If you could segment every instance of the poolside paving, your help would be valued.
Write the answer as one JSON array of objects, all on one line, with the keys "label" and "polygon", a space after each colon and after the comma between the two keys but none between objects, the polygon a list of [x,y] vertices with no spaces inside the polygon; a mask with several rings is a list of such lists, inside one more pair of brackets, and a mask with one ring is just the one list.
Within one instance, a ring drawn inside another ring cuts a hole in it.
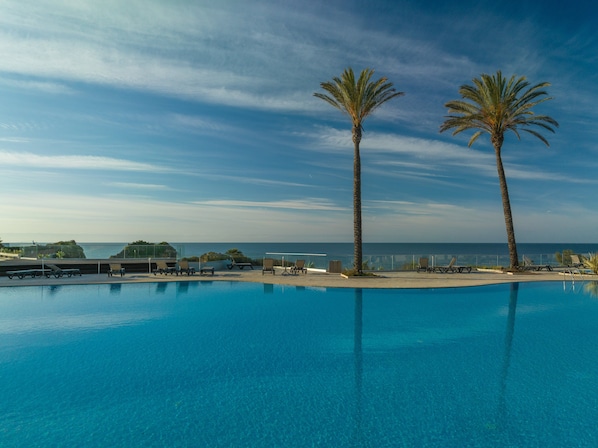
[{"label": "poolside paving", "polygon": [[[214,275],[156,275],[149,273],[130,273],[123,277],[117,276],[109,277],[105,274],[86,274],[74,277],[50,278],[41,277],[20,279],[16,278],[0,277],[0,287],[50,285],[131,283],[186,281],[235,281],[310,287],[361,288],[438,288],[476,286],[515,282],[548,281],[572,281],[572,276],[561,271],[537,271],[511,274],[494,271],[474,271],[470,273],[419,273],[411,271],[389,272],[379,272],[372,277],[345,278],[340,275],[311,270],[306,274],[293,274],[285,273],[282,268],[277,268],[275,275],[267,273],[263,275],[261,270],[216,271]],[[574,280],[598,280],[598,276],[576,274]]]}]

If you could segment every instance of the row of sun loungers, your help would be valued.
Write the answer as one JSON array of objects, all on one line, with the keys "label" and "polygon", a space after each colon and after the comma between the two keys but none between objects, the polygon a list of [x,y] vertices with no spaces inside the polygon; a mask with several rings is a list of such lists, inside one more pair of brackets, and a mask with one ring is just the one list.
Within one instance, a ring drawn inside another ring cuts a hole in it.
[{"label": "row of sun loungers", "polygon": [[[9,279],[17,278],[21,279],[28,278],[44,277],[49,278],[53,276],[56,278],[78,276],[82,275],[80,269],[76,268],[60,268],[53,264],[46,264],[41,268],[28,269],[8,271],[6,273]],[[153,270],[154,275],[158,274],[191,275],[195,274],[197,270],[189,265],[188,261],[182,259],[177,266],[168,266],[165,261],[156,261],[157,268]],[[106,274],[110,277],[118,275],[122,277],[125,275],[125,268],[119,263],[110,263]],[[200,274],[210,274],[214,275],[214,267],[200,267]]]},{"label": "row of sun loungers", "polygon": [[[296,260],[295,265],[291,266],[287,272],[287,267],[284,268],[286,273],[295,274],[302,273],[307,274],[307,269],[305,266],[305,260]],[[270,273],[275,275],[274,259],[270,258],[265,258],[263,261],[262,272],[262,276],[265,273]]]},{"label": "row of sun loungers", "polygon": [[430,266],[428,258],[419,258],[419,264],[417,268],[417,272],[429,272],[448,273],[452,273],[456,272],[461,273],[469,273],[473,270],[471,266],[462,266],[456,265],[456,257],[453,257],[447,266]]},{"label": "row of sun loungers", "polygon": [[76,276],[80,276],[82,275],[79,269],[75,268],[62,269],[57,266],[53,264],[46,264],[44,268],[40,269],[30,269],[14,271],[7,271],[7,276],[11,279],[15,277],[22,279],[26,277],[30,277],[32,278],[45,276],[46,278],[50,278],[52,275],[56,278]]},{"label": "row of sun loungers", "polygon": [[[456,257],[453,257],[448,265],[444,266],[429,266],[429,258],[420,258],[418,263],[417,272],[438,272],[442,273],[457,272],[461,273],[466,272],[468,273],[472,271],[472,266],[460,266],[456,265]],[[527,270],[542,271],[540,270],[552,271],[553,267],[549,264],[537,264],[532,260],[525,256],[523,256],[523,263],[520,267],[521,270]],[[571,255],[572,262],[569,267],[579,268],[584,266],[583,261],[579,255]]]},{"label": "row of sun loungers", "polygon": [[[178,266],[170,266],[164,261],[156,261],[156,269],[153,270],[154,275],[160,274],[169,275],[167,274],[176,275],[184,275],[182,274],[192,275],[197,272],[195,268],[190,266],[188,260],[182,260],[178,262]],[[204,267],[200,267],[199,270],[200,275],[209,273],[214,276],[214,267],[210,266],[206,266]]]}]

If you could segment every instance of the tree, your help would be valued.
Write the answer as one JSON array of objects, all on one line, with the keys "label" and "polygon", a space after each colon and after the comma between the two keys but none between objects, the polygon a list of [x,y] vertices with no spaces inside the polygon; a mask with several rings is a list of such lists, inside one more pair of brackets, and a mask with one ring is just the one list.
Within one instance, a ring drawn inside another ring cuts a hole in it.
[{"label": "tree", "polygon": [[480,79],[473,79],[473,85],[462,85],[458,91],[464,100],[449,101],[445,106],[449,109],[445,122],[441,125],[440,133],[453,128],[452,136],[470,129],[476,129],[468,144],[469,148],[484,133],[488,133],[495,152],[496,161],[505,221],[511,268],[518,268],[518,257],[508,189],[501,156],[501,151],[506,131],[511,131],[520,139],[520,131],[526,132],[536,137],[548,146],[548,141],[537,131],[530,128],[535,126],[554,133],[558,123],[551,117],[544,115],[537,115],[532,111],[532,107],[551,99],[543,88],[550,86],[546,81],[532,86],[523,76],[518,78],[514,75],[507,79],[499,71],[494,75],[482,74]]},{"label": "tree", "polygon": [[375,71],[366,67],[356,81],[352,68],[346,68],[340,77],[335,77],[329,82],[322,82],[319,86],[328,93],[313,93],[316,97],[325,101],[350,117],[352,124],[352,138],[354,145],[353,209],[354,215],[354,265],[353,270],[355,275],[362,274],[362,231],[361,208],[361,172],[360,145],[363,129],[362,124],[366,117],[384,103],[395,97],[403,95],[403,92],[397,92],[387,78],[382,77],[376,81],[370,81]]},{"label": "tree", "polygon": [[146,258],[150,257],[155,258],[177,258],[177,253],[176,249],[166,242],[162,242],[158,244],[147,242],[143,240],[138,240],[125,246],[125,248],[115,255],[110,256],[110,258]]}]

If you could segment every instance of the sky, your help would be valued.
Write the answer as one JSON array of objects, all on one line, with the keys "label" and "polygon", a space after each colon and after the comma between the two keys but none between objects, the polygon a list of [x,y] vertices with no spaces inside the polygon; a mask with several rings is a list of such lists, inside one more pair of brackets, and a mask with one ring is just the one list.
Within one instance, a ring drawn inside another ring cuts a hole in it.
[{"label": "sky", "polygon": [[438,133],[447,113],[446,102],[459,99],[459,87],[486,73],[525,76],[531,84],[549,81],[548,94],[553,98],[534,109],[559,121],[555,134],[543,132],[550,146],[527,134],[507,134],[502,151],[518,242],[598,243],[598,125],[598,3],[586,1],[474,1],[254,0],[163,0],[30,0],[0,0],[0,238],[4,243],[36,241],[121,242],[353,242],[353,148],[349,118],[314,96],[321,84],[351,67],[356,72],[370,67],[405,94],[381,106],[365,122],[361,145],[363,232],[364,242],[506,242],[506,235],[494,153],[487,136],[481,136],[470,149],[467,145],[472,133]]}]

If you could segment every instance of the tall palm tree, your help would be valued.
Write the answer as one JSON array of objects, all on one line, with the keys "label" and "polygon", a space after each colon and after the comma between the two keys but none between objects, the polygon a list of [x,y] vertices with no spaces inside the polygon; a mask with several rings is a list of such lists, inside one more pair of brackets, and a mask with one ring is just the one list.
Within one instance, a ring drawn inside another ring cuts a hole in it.
[{"label": "tall palm tree", "polygon": [[354,146],[353,210],[354,214],[354,274],[362,274],[362,231],[361,208],[361,175],[360,144],[363,130],[362,123],[372,112],[388,100],[404,94],[401,92],[397,92],[387,78],[382,77],[376,81],[370,81],[375,71],[368,68],[364,69],[356,81],[352,68],[346,68],[340,77],[335,77],[329,82],[322,82],[319,86],[328,93],[313,93],[316,97],[325,101],[350,117],[352,124],[352,138]]},{"label": "tall palm tree", "polygon": [[535,136],[548,146],[548,141],[537,131],[529,127],[538,127],[554,133],[558,123],[551,117],[544,115],[537,115],[532,111],[532,107],[551,99],[543,88],[550,86],[547,81],[531,86],[524,76],[518,78],[514,75],[507,79],[502,74],[500,70],[494,75],[482,74],[480,79],[473,79],[473,85],[462,85],[458,91],[464,100],[449,101],[445,106],[449,109],[445,122],[441,125],[440,132],[454,128],[452,136],[469,129],[477,129],[469,141],[469,148],[484,133],[488,133],[494,148],[506,227],[511,268],[518,268],[518,257],[511,209],[507,184],[501,156],[501,151],[506,131],[511,131],[520,139],[520,130]]}]

